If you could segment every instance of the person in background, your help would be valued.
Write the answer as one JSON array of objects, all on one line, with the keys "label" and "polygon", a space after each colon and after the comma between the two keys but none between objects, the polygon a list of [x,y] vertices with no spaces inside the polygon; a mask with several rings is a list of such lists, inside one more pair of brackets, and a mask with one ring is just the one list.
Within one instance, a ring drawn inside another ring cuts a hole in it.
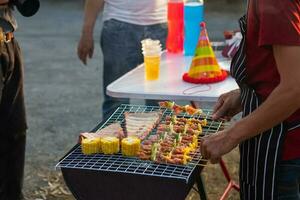
[{"label": "person in background", "polygon": [[300,180],[300,77],[300,0],[287,1],[277,0],[249,0],[247,15],[240,19],[241,30],[244,35],[239,51],[232,60],[231,73],[239,85],[240,89],[221,95],[215,107],[213,118],[217,119],[223,117],[229,118],[243,110],[243,118],[227,129],[205,138],[201,141],[201,153],[213,163],[218,162],[221,156],[229,152],[238,145],[240,149],[240,199],[279,199],[300,200],[299,190]]},{"label": "person in background", "polygon": [[106,93],[106,87],[112,82],[135,67],[143,62],[143,57],[141,51],[141,40],[148,38],[160,40],[160,41],[164,49],[167,35],[167,0],[140,0],[136,1],[114,0],[86,0],[85,5],[85,9],[84,20],[81,37],[78,46],[78,57],[86,66],[88,58],[92,58],[94,50],[94,39],[93,35],[95,23],[98,15],[100,11],[103,11],[102,19],[103,25],[100,44],[102,49],[104,61],[103,78],[104,101],[102,106],[104,119],[108,117],[120,104],[129,102],[129,99],[122,99],[109,97]]},{"label": "person in background", "polygon": [[[18,200],[23,199],[22,191],[25,155],[26,131],[27,127],[25,115],[24,97],[23,88],[23,62],[21,56],[21,50],[14,36],[13,32],[17,29],[17,25],[12,13],[15,4],[21,14],[25,16],[30,16],[38,10],[39,6],[39,1],[25,1],[20,2],[16,1],[0,0],[0,139],[0,199],[3,200]],[[26,8],[22,5],[26,2]]]}]

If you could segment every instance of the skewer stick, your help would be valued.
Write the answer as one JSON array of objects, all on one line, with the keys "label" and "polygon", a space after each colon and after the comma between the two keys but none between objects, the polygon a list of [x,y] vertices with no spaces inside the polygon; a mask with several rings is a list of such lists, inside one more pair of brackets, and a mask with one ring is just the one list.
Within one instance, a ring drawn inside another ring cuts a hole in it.
[{"label": "skewer stick", "polygon": [[198,166],[200,166],[205,167],[209,165],[208,161],[207,163],[203,164],[204,163],[189,163],[189,165]]},{"label": "skewer stick", "polygon": [[[206,162],[210,161],[207,159],[205,159],[201,157],[200,156],[199,160]],[[189,155],[194,156],[198,156],[200,154],[194,153],[193,154],[189,154]]]},{"label": "skewer stick", "polygon": [[208,159],[204,159],[201,155],[200,157],[200,161],[208,162],[209,160]]},{"label": "skewer stick", "polygon": [[197,163],[199,164],[195,164],[195,166],[200,166],[205,167],[209,165],[207,164],[203,164]]}]

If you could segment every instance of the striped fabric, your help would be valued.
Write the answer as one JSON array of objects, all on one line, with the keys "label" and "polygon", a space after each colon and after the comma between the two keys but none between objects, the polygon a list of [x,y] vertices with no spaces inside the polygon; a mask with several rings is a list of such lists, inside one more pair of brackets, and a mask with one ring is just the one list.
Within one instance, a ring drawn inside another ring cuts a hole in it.
[{"label": "striped fabric", "polygon": [[[271,129],[248,140],[247,140],[240,144],[240,186],[241,190],[240,195],[241,199],[246,200],[269,200],[278,199],[277,190],[277,177],[279,164],[281,157],[281,152],[284,139],[287,132],[287,127],[284,123],[280,123]],[[238,51],[234,57],[231,64],[231,74],[236,80],[241,90],[241,96],[243,107],[243,118],[251,113],[262,103],[261,101],[253,89],[246,85],[245,81],[246,77],[246,72],[245,61],[246,57],[245,50],[246,16],[244,15],[239,21],[241,30],[243,37]],[[297,123],[295,126],[288,129],[291,130],[299,126]]]}]

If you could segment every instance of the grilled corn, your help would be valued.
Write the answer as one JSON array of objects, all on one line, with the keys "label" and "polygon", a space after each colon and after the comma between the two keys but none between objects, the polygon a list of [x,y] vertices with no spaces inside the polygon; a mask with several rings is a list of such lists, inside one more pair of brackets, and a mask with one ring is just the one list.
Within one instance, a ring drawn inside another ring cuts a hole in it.
[{"label": "grilled corn", "polygon": [[101,149],[104,154],[113,154],[118,153],[120,149],[119,148],[119,139],[116,137],[106,136],[108,137],[103,137],[101,140]]},{"label": "grilled corn", "polygon": [[140,139],[139,139],[135,137],[127,137],[129,138],[124,138],[121,143],[122,153],[125,156],[136,156],[138,152],[140,149],[140,143],[141,143]]},{"label": "grilled corn", "polygon": [[82,139],[81,143],[82,153],[88,155],[96,153],[100,153],[101,152],[100,145],[100,138],[95,138],[91,139]]}]

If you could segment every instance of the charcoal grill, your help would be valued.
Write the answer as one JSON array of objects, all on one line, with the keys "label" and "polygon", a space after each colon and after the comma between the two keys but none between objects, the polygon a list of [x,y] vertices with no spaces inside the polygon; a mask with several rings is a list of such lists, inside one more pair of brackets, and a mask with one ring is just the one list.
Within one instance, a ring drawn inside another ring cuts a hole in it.
[{"label": "charcoal grill", "polygon": [[[201,155],[199,151],[194,153],[191,161],[186,165],[157,164],[150,161],[144,161],[137,158],[125,157],[120,154],[112,155],[97,154],[91,155],[86,155],[82,154],[80,145],[75,145],[72,150],[63,157],[55,167],[61,169],[66,183],[73,194],[76,198],[82,200],[105,199],[113,200],[114,199],[155,199],[184,199],[187,195],[195,182],[200,186],[202,183],[200,175],[202,168],[200,165],[206,163],[201,159]],[[125,126],[124,112],[148,112],[161,110],[162,114],[162,119],[169,115],[173,114],[171,110],[161,108],[157,106],[146,106],[122,104],[104,123],[98,125],[93,131],[97,131],[106,126],[117,121],[123,126]],[[200,119],[207,119],[208,123],[203,129],[203,135],[214,133],[222,128],[223,123],[211,120],[210,114],[211,110],[204,110],[203,114],[195,116],[186,115],[184,114],[179,116],[188,118],[192,117]],[[155,129],[149,134],[155,134]],[[202,187],[198,187],[201,191]]]}]

